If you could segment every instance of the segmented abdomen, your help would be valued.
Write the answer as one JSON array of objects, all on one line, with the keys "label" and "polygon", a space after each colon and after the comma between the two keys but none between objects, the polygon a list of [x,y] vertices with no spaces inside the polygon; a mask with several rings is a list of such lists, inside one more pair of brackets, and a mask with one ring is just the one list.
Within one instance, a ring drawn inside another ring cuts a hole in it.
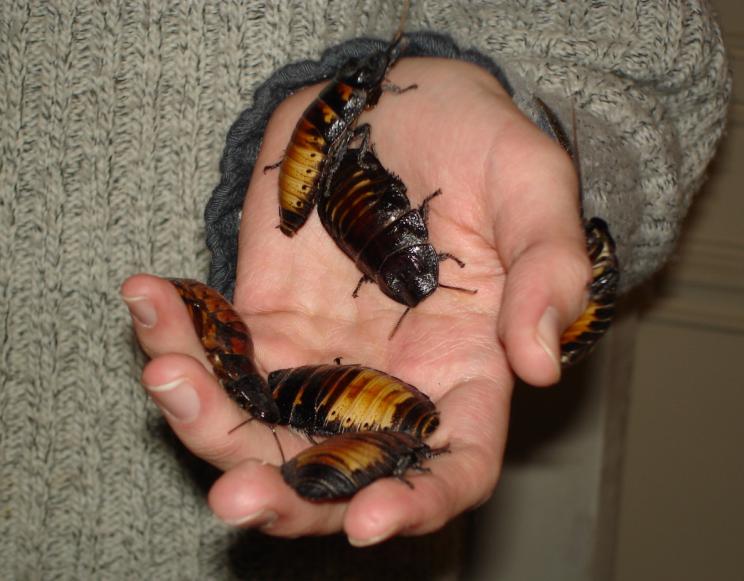
[{"label": "segmented abdomen", "polygon": [[615,251],[615,245],[606,223],[599,218],[595,217],[585,223],[585,230],[589,257],[592,264],[592,280],[589,290],[589,303],[583,314],[561,335],[561,365],[566,366],[574,364],[587,355],[610,326],[614,314],[619,276],[619,266]]},{"label": "segmented abdomen", "polygon": [[352,128],[361,111],[352,87],[340,81],[335,81],[330,83],[304,112],[294,131],[280,168],[279,183],[280,229],[285,235],[293,236],[306,221],[315,204],[326,160],[335,142]]},{"label": "segmented abdomen", "polygon": [[300,453],[281,467],[281,473],[286,483],[296,490],[299,495],[310,500],[330,500],[350,497],[360,489],[381,477],[396,476],[413,486],[402,477],[409,468],[424,470],[421,466],[422,461],[443,451],[443,449],[434,450],[410,434],[399,432],[374,432],[366,431],[348,433],[335,436]]},{"label": "segmented abdomen", "polygon": [[360,270],[372,278],[377,274],[386,257],[412,243],[412,233],[415,243],[427,242],[428,233],[419,212],[412,210],[406,194],[406,187],[398,177],[386,170],[372,153],[368,151],[360,161],[358,149],[348,149],[333,175],[330,186],[319,201],[318,210],[321,221],[326,230],[343,251],[355,262]]},{"label": "segmented abdomen", "polygon": [[424,438],[433,432],[439,424],[439,414],[430,398],[411,385],[380,371],[357,365],[317,365],[275,371],[269,375],[268,382],[281,417],[280,421],[308,434],[330,435],[344,432],[366,430],[383,430],[402,431]]},{"label": "segmented abdomen", "polygon": [[[235,379],[237,373],[258,373],[253,360],[254,351],[252,339],[249,330],[235,310],[225,298],[214,289],[198,281],[189,279],[170,279],[176,288],[189,311],[197,333],[216,375],[223,380]],[[226,354],[239,355],[243,358],[235,365],[225,365],[222,356]]]}]

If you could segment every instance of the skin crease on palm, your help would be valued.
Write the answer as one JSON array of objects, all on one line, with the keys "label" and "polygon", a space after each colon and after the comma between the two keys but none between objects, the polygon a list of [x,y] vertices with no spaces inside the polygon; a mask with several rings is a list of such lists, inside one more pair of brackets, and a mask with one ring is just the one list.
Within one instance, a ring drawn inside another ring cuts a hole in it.
[{"label": "skin crease on palm", "polygon": [[[463,269],[450,260],[441,263],[439,282],[478,290],[474,295],[441,288],[410,312],[391,341],[387,338],[404,307],[384,296],[375,284],[364,284],[355,300],[351,294],[361,274],[321,227],[316,211],[293,239],[278,232],[277,170],[263,172],[263,167],[280,159],[300,115],[322,86],[303,89],[285,101],[272,115],[246,197],[241,227],[235,305],[252,331],[258,365],[264,372],[305,364],[331,363],[336,358],[375,367],[411,383],[430,395],[441,411],[441,425],[427,442],[434,447],[449,443],[451,452],[426,461],[431,473],[408,473],[413,490],[395,479],[381,479],[356,494],[349,502],[311,503],[300,499],[280,478],[278,449],[268,428],[255,421],[231,433],[227,433],[247,417],[227,397],[212,375],[183,304],[169,283],[150,275],[137,275],[125,281],[121,292],[129,304],[151,304],[158,322],[133,320],[140,343],[151,358],[143,373],[143,381],[162,408],[164,387],[179,381],[192,385],[199,401],[199,414],[184,421],[166,410],[165,416],[178,436],[196,454],[225,471],[210,491],[209,502],[217,516],[230,523],[259,528],[268,534],[289,537],[344,531],[354,545],[369,545],[397,534],[416,535],[434,531],[458,514],[487,500],[497,483],[506,438],[510,400],[515,374],[536,386],[551,385],[560,377],[557,359],[559,334],[583,310],[590,273],[579,216],[576,172],[569,158],[518,111],[493,76],[472,64],[442,59],[403,59],[390,71],[390,80],[400,86],[418,83],[418,88],[399,95],[384,93],[377,107],[361,116],[371,127],[371,140],[384,167],[402,177],[414,207],[438,187],[444,192],[429,204],[429,237],[438,252],[450,252],[467,263]],[[303,438],[281,427],[277,432],[288,458],[310,444]]]}]

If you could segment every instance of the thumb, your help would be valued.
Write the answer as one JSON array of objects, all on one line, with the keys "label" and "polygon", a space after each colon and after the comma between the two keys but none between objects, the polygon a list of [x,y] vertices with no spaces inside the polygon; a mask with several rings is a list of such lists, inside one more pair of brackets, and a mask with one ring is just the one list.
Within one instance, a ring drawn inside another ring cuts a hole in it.
[{"label": "thumb", "polygon": [[557,382],[560,377],[560,335],[585,309],[587,302],[587,287],[591,273],[585,247],[581,241],[547,236],[542,240],[536,241],[528,246],[514,261],[508,270],[500,317],[499,335],[505,347],[510,365],[521,379],[532,385],[545,386]]},{"label": "thumb", "polygon": [[586,308],[591,269],[580,215],[577,174],[569,158],[557,145],[544,136],[532,134],[521,144],[529,153],[507,167],[503,165],[488,175],[497,177],[491,182],[494,241],[507,273],[499,317],[499,334],[512,369],[525,382],[540,387],[557,382],[560,377],[560,335]]}]

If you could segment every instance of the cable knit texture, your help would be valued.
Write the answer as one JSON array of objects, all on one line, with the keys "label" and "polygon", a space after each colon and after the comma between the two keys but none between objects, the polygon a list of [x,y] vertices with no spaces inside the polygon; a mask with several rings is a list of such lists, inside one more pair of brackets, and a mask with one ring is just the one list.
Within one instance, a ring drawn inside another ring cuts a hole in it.
[{"label": "cable knit texture", "polygon": [[[180,449],[137,382],[143,363],[117,290],[124,277],[139,271],[206,278],[210,257],[205,247],[203,209],[216,185],[243,186],[260,142],[261,123],[286,93],[255,92],[283,64],[319,58],[326,48],[356,37],[389,38],[396,27],[401,5],[391,0],[167,2],[17,1],[0,3],[0,443],[0,560],[3,579],[84,579],[351,578],[434,578],[457,545],[438,536],[402,541],[369,551],[352,551],[341,538],[285,541],[231,531],[212,518],[203,495],[216,474]],[[730,83],[719,33],[704,3],[689,1],[460,2],[421,0],[414,2],[406,29],[446,31],[463,50],[473,48],[507,68],[518,101],[536,91],[567,120],[572,102],[577,107],[587,213],[606,216],[620,242],[626,288],[645,278],[667,257],[722,130]],[[240,201],[233,200],[209,218],[234,243]],[[310,82],[317,69],[311,64],[290,77],[293,83]],[[251,142],[238,125],[227,131],[238,117],[252,120]],[[241,152],[218,165],[227,137],[228,150]],[[216,262],[222,245],[212,244]]]}]

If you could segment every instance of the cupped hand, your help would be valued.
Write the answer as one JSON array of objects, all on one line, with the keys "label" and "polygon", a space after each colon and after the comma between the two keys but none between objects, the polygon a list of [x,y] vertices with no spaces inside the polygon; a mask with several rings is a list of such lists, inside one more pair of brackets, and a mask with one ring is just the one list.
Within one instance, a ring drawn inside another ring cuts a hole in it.
[{"label": "cupped hand", "polygon": [[[336,358],[377,368],[419,387],[435,401],[441,413],[441,426],[426,442],[435,447],[449,443],[451,452],[426,461],[431,473],[410,473],[413,490],[392,478],[377,481],[346,502],[312,503],[301,499],[280,479],[278,449],[268,428],[255,421],[230,433],[247,416],[230,401],[211,374],[185,308],[174,288],[164,280],[145,275],[132,276],[122,287],[140,343],[152,359],[143,372],[143,381],[179,437],[194,452],[225,471],[210,492],[210,507],[225,521],[286,537],[345,531],[352,543],[366,546],[398,534],[421,534],[435,530],[456,515],[488,499],[497,482],[507,433],[509,405],[515,373],[532,385],[549,385],[559,379],[559,335],[583,310],[590,271],[580,220],[576,173],[568,156],[518,111],[507,94],[490,74],[474,65],[444,59],[414,58],[399,61],[389,75],[399,87],[416,83],[419,88],[400,94],[384,94],[376,108],[364,114],[361,121],[371,123],[371,141],[383,165],[405,181],[413,207],[438,188],[443,192],[429,203],[429,237],[438,252],[451,253],[466,263],[463,269],[449,259],[440,265],[440,283],[478,290],[474,295],[441,288],[409,313],[392,339],[387,338],[404,309],[372,284],[363,285],[356,299],[351,295],[361,274],[323,229],[315,212],[294,238],[286,238],[278,229],[277,172],[262,169],[281,158],[299,116],[321,87],[308,87],[284,101],[271,118],[247,193],[240,230],[239,259],[234,303],[253,333],[257,361],[263,372],[306,364],[330,363]],[[304,438],[281,428],[277,432],[288,457],[310,444]]]}]

